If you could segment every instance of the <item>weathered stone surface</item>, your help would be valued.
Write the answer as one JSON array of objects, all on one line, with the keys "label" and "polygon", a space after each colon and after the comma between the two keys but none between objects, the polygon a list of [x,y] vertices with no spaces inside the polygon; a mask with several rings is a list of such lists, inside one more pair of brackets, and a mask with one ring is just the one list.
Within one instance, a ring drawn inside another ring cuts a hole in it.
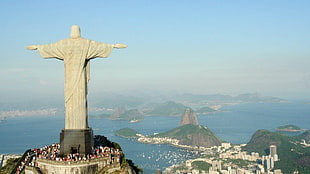
[{"label": "weathered stone surface", "polygon": [[[120,169],[120,163],[112,164],[112,160],[109,156],[108,158],[93,159],[86,161],[72,161],[68,162],[56,161],[37,158],[37,166],[42,174],[48,174],[52,173],[59,174],[93,174],[97,173],[101,171],[106,171],[110,169],[114,169],[115,170]],[[26,174],[36,174],[34,168],[28,166],[25,171]]]},{"label": "weathered stone surface", "polygon": [[193,110],[192,110],[189,108],[187,108],[184,113],[182,117],[182,119],[180,123],[181,127],[182,126],[187,124],[198,125],[198,120],[196,115]]},{"label": "weathered stone surface", "polygon": [[87,109],[87,90],[88,82],[90,78],[90,60],[99,57],[105,58],[109,56],[113,49],[114,48],[126,48],[128,45],[120,44],[109,44],[97,42],[80,37],[80,30],[79,26],[75,25],[71,29],[71,33],[70,38],[64,39],[54,43],[42,45],[31,45],[26,47],[27,49],[34,50],[38,50],[40,54],[43,58],[56,58],[60,60],[64,61],[65,73],[65,78],[64,87],[66,115],[65,120],[65,129],[84,129],[88,128]]},{"label": "weathered stone surface", "polygon": [[84,131],[89,129],[88,123],[87,102],[87,92],[88,82],[90,78],[90,60],[99,57],[108,57],[114,48],[125,48],[128,46],[124,44],[109,44],[92,41],[81,37],[79,25],[72,25],[70,38],[64,39],[54,43],[42,45],[31,45],[26,47],[27,49],[34,50],[38,50],[40,54],[43,58],[55,58],[64,61],[65,73],[64,89],[65,101],[65,127],[60,136],[61,144],[61,153],[66,154],[75,149],[82,149],[77,151],[81,153],[90,153],[92,146],[92,131]]}]

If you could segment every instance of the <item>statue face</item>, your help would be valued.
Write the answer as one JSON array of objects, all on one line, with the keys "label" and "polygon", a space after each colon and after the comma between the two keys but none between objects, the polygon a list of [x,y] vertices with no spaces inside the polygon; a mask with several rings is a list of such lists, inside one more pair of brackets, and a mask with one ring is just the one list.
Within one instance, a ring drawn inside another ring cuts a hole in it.
[{"label": "statue face", "polygon": [[73,25],[71,28],[70,38],[77,38],[81,37],[80,32],[80,27],[76,25]]}]

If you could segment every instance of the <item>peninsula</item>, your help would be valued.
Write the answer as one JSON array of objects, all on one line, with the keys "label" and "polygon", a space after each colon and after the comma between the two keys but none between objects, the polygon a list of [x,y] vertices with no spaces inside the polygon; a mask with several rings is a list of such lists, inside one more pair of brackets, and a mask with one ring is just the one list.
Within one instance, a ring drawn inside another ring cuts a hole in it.
[{"label": "peninsula", "polygon": [[207,148],[220,145],[222,141],[209,129],[207,127],[199,125],[197,117],[193,110],[189,108],[186,108],[183,114],[181,122],[179,127],[173,129],[162,133],[157,133],[153,135],[143,135],[132,129],[126,128],[116,131],[115,134],[122,137],[129,138],[136,138],[138,142],[144,143],[157,144],[169,144],[173,146],[181,147],[182,148],[203,147]]}]

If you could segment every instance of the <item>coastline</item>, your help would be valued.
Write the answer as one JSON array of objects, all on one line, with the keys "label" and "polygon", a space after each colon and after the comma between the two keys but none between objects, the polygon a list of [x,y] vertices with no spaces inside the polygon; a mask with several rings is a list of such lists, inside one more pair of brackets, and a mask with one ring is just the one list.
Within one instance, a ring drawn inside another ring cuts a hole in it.
[{"label": "coastline", "polygon": [[303,132],[309,130],[307,129],[282,129],[276,128],[276,131],[285,132]]},{"label": "coastline", "polygon": [[[231,107],[220,109],[223,110],[232,110],[229,113],[220,111],[207,116],[198,116],[201,124],[207,126],[216,133],[222,139],[233,144],[238,144],[247,143],[250,139],[253,131],[254,133],[257,127],[264,127],[268,130],[274,130],[277,126],[289,123],[294,123],[302,128],[309,128],[309,118],[302,115],[309,113],[309,109],[308,105],[300,105],[295,103],[291,103],[285,107],[281,104],[250,104],[238,105]],[[158,132],[162,132],[171,129],[171,125],[177,125],[180,120],[179,118],[165,116],[161,117],[147,117],[141,122],[135,124],[131,124],[127,121],[122,121],[118,122],[107,119],[90,119],[90,124],[96,133],[103,134],[117,142],[121,142],[128,152],[127,156],[140,166],[150,173],[154,173],[158,168],[162,168],[175,164],[172,158],[182,161],[187,157],[186,149],[176,149],[170,145],[146,145],[143,143],[137,143],[136,140],[126,140],[120,137],[114,136],[114,131],[126,127],[138,129],[142,134],[149,135]],[[52,142],[57,142],[59,139],[58,135],[59,131],[63,126],[63,114],[55,117],[45,117],[41,119],[21,117],[20,119],[8,120],[6,124],[1,125],[4,135],[0,149],[4,153],[18,153],[20,151],[24,152],[25,147],[37,143],[39,147]],[[24,136],[24,131],[27,136],[34,131],[38,133],[32,135],[31,141]],[[249,117],[247,111],[249,110],[253,111],[252,117]],[[271,114],[261,115],[262,109],[266,112]],[[240,128],[240,120],[244,121],[244,125]],[[23,128],[29,124],[33,125],[28,129]],[[257,125],[249,126],[254,120]],[[169,159],[164,158],[163,155],[168,155]],[[14,146],[9,145],[9,142],[14,144]],[[49,141],[46,136],[51,137]],[[258,113],[261,117],[257,117]],[[160,162],[155,160],[160,159]],[[266,122],[267,119],[271,121]],[[16,149],[12,151],[9,149]]]},{"label": "coastline", "polygon": [[146,144],[152,144],[156,145],[161,144],[165,144],[174,147],[191,150],[197,151],[206,151],[207,149],[214,148],[212,147],[195,146],[183,145],[179,144],[180,141],[179,140],[167,137],[160,138],[158,137],[151,137],[153,138],[140,134],[135,134],[139,137],[129,137],[118,135],[116,136],[119,136],[123,138],[130,139],[135,139],[136,142]]}]

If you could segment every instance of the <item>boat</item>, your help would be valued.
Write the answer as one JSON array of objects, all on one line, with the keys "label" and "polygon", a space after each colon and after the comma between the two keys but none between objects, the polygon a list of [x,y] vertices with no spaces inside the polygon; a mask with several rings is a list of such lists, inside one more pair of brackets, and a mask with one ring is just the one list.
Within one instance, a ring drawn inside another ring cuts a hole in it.
[{"label": "boat", "polygon": [[6,122],[6,121],[5,117],[0,117],[0,123],[2,123]]},{"label": "boat", "polygon": [[135,120],[137,119],[133,120],[130,120],[130,123],[135,123],[139,121],[140,120]]}]

